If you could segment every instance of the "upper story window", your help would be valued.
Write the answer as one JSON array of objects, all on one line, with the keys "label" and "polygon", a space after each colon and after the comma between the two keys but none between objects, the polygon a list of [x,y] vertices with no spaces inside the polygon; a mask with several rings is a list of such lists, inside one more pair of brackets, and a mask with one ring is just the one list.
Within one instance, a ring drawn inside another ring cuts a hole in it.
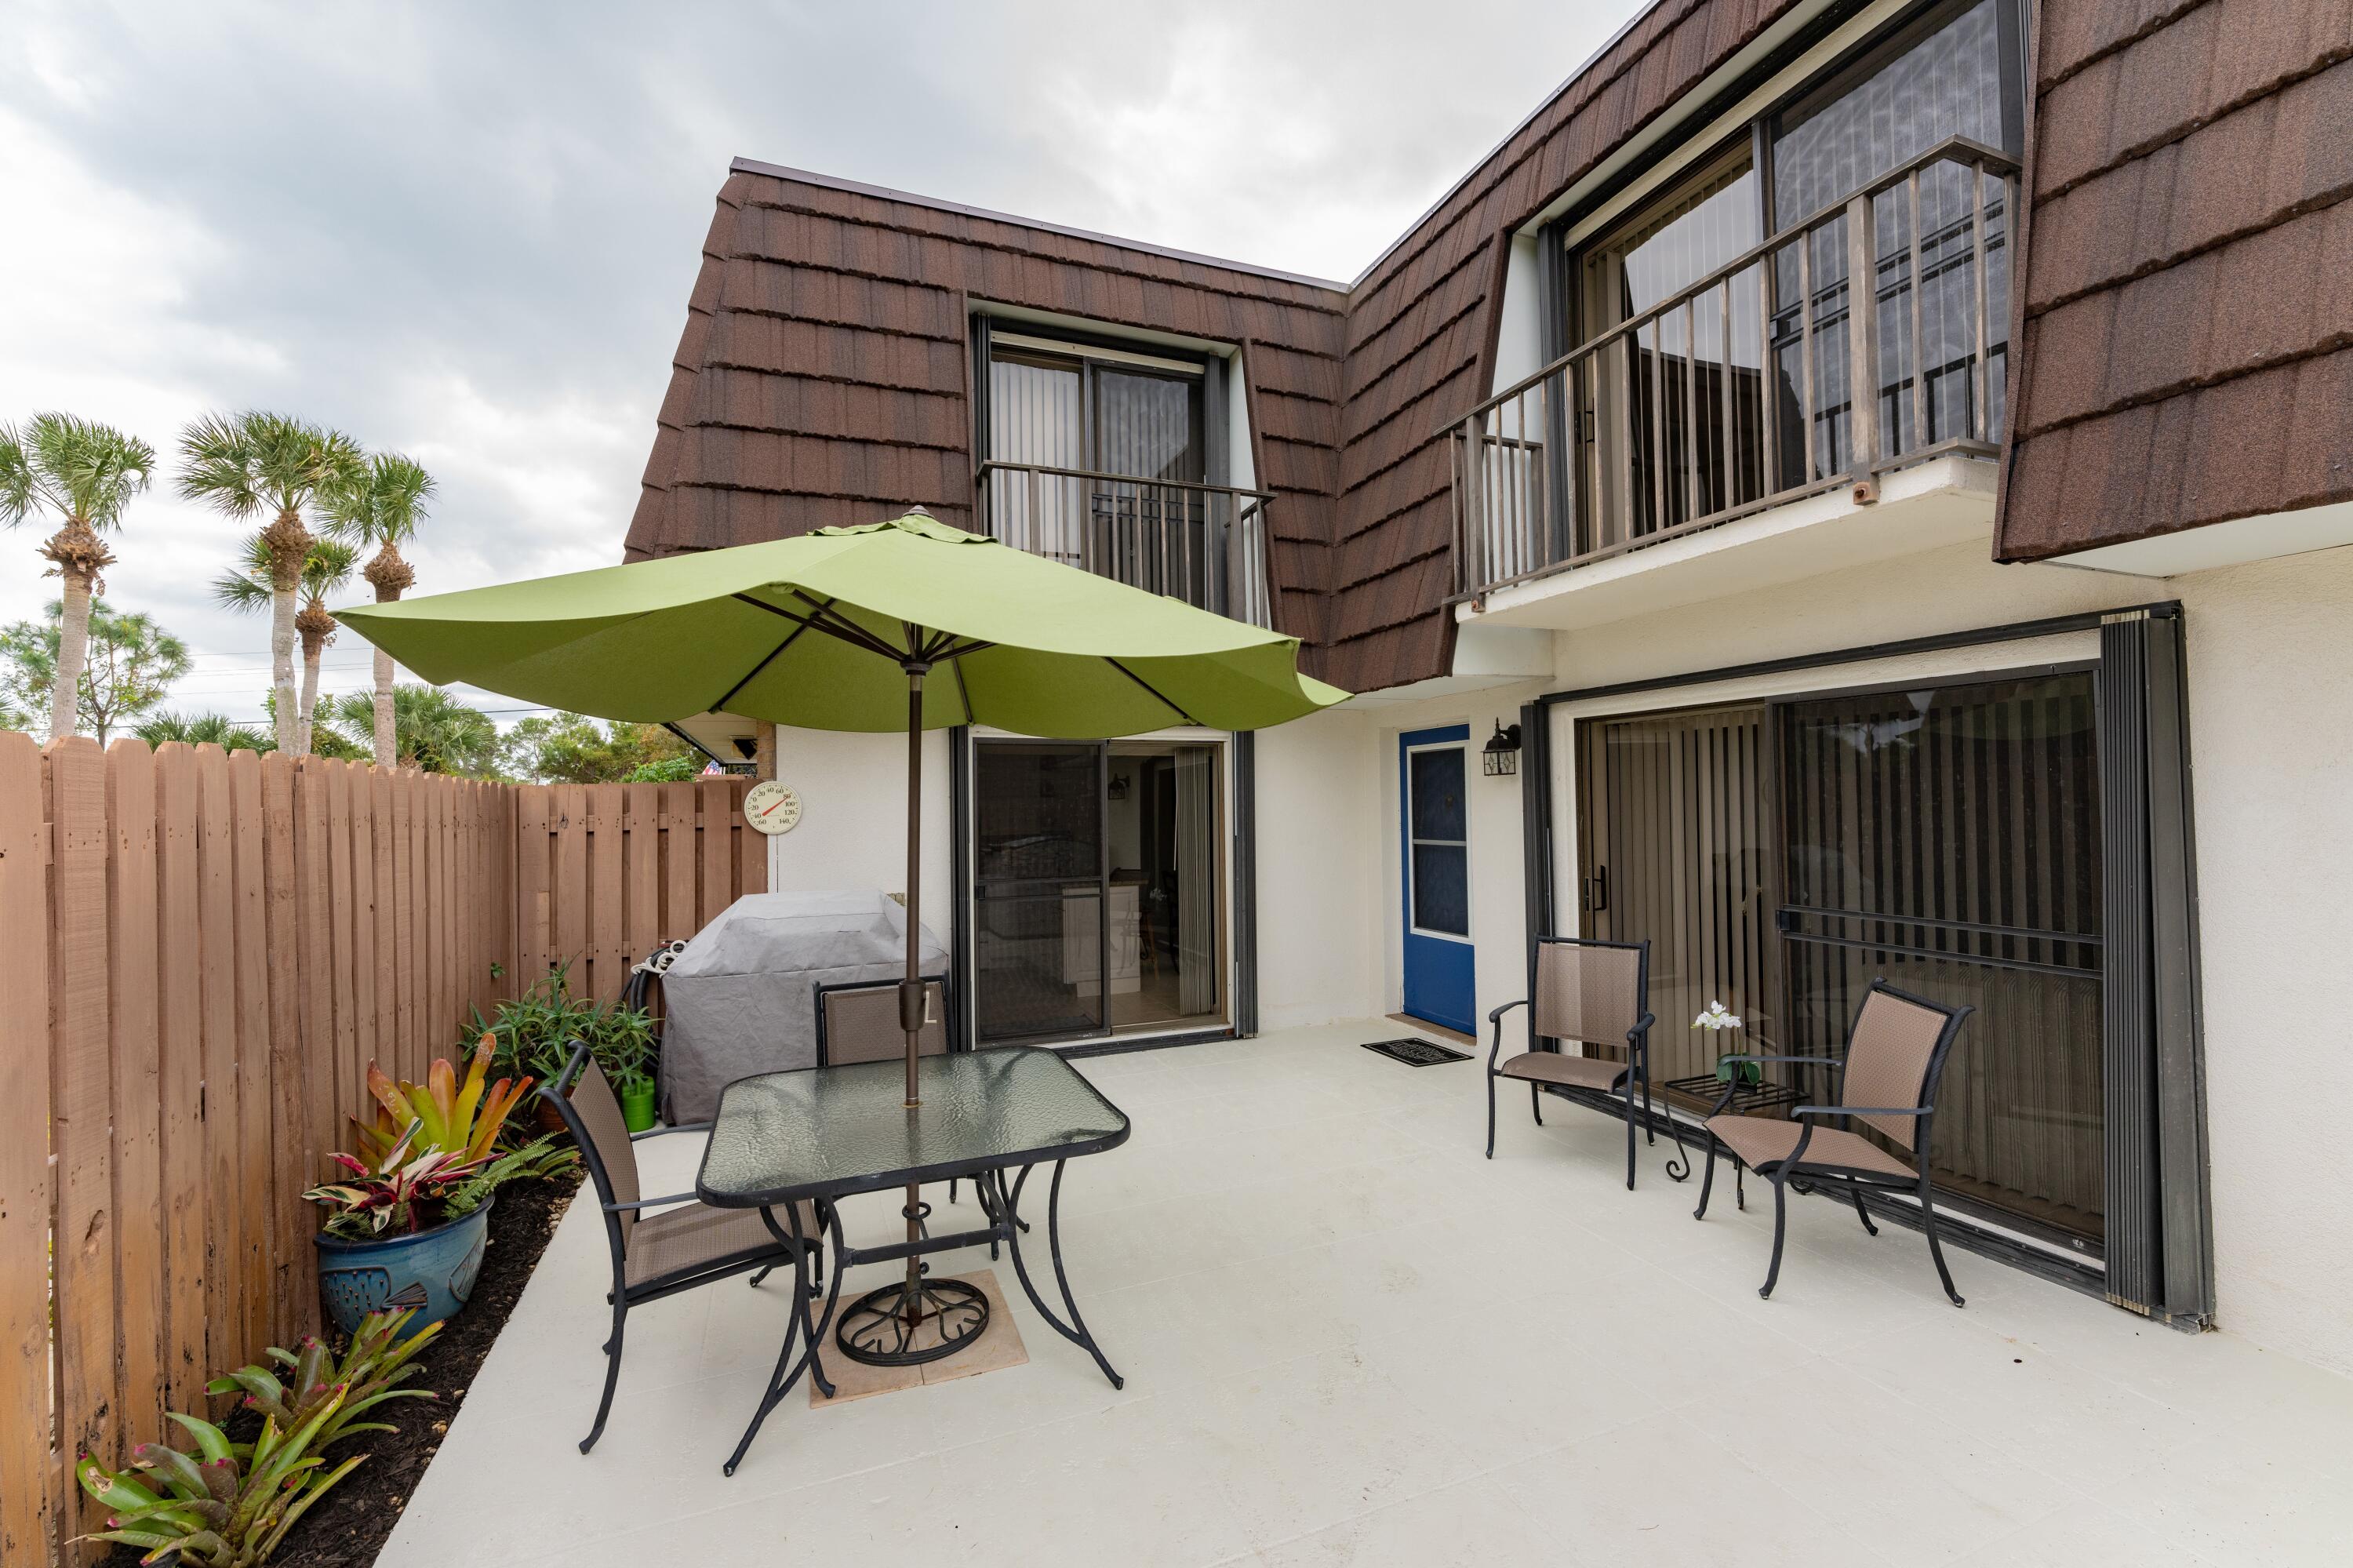
[{"label": "upper story window", "polygon": [[1773,177],[1773,220],[1777,226],[1797,222],[1845,197],[1949,138],[1962,137],[2016,154],[2022,138],[2014,6],[2003,0],[1977,0],[1957,10],[1941,6],[1770,118],[1768,137]]},{"label": "upper story window", "polygon": [[994,331],[987,337],[988,459],[1128,477],[1198,482],[1207,480],[1205,363]]},{"label": "upper story window", "polygon": [[974,322],[977,509],[982,524],[994,535],[1019,548],[1262,626],[1272,624],[1264,559],[1266,494],[1233,484],[1229,457],[1248,433],[1235,429],[1238,397],[1227,356],[983,315]]},{"label": "upper story window", "polygon": [[1604,197],[1553,231],[1567,251],[1557,303],[1567,352],[1545,370],[1504,389],[1467,419],[1455,458],[1459,588],[1469,591],[1626,550],[1836,485],[1873,497],[1884,471],[1943,453],[1991,454],[2000,439],[2008,359],[2009,211],[2024,129],[2017,0],[1941,0],[1883,20],[1868,36],[1861,19],[1664,156],[1675,173]]}]

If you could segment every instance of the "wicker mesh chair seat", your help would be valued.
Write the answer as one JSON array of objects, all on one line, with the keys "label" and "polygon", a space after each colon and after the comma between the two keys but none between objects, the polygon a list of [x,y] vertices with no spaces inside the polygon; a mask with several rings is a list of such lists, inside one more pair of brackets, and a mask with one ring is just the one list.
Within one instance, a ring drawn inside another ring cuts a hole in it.
[{"label": "wicker mesh chair seat", "polygon": [[1627,1065],[1599,1058],[1548,1052],[1530,1052],[1507,1060],[1494,1069],[1496,1075],[1539,1083],[1552,1083],[1609,1091],[1620,1087],[1628,1071]]},{"label": "wicker mesh chair seat", "polygon": [[[1495,1129],[1494,1084],[1499,1077],[1526,1082],[1530,1087],[1532,1116],[1542,1126],[1542,1093],[1549,1086],[1624,1096],[1627,1144],[1627,1186],[1634,1188],[1638,1121],[1644,1140],[1656,1141],[1649,1122],[1651,1100],[1646,1043],[1653,1020],[1647,1004],[1649,945],[1545,937],[1536,940],[1532,995],[1491,1011],[1493,1037],[1487,1065],[1488,1117],[1487,1159],[1493,1158]],[[1502,1020],[1512,1009],[1527,1006],[1531,1039],[1624,1048],[1625,1061],[1570,1054],[1565,1051],[1534,1050],[1501,1060]],[[1667,1164],[1669,1175],[1679,1181],[1690,1173],[1686,1160]]]},{"label": "wicker mesh chair seat", "polygon": [[[694,1202],[676,1208],[640,1216],[628,1236],[625,1258],[625,1281],[629,1286],[740,1257],[772,1255],[771,1260],[786,1257],[786,1251],[766,1226],[758,1209],[720,1209]],[[814,1206],[805,1200],[796,1206],[802,1235],[814,1238],[820,1231]]]},{"label": "wicker mesh chair seat", "polygon": [[[1803,1129],[1799,1122],[1774,1118],[1727,1115],[1710,1118],[1704,1124],[1707,1131],[1751,1169],[1760,1171],[1785,1159],[1797,1145]],[[1829,1127],[1817,1127],[1808,1143],[1799,1169],[1825,1168],[1862,1170],[1910,1181],[1916,1178],[1915,1168],[1858,1134]]]}]

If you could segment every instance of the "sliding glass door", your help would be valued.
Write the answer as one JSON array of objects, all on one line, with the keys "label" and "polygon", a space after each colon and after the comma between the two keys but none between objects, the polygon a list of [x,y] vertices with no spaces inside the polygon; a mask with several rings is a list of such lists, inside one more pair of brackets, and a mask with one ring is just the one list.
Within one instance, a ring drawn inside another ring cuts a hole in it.
[{"label": "sliding glass door", "polygon": [[[1654,1075],[1661,1080],[1711,1073],[1716,1043],[1688,1028],[1701,1006],[1719,999],[1749,1023],[1739,1048],[1772,1054],[1839,1056],[1862,995],[1874,977],[1942,1002],[1977,1007],[1942,1086],[1931,1163],[1940,1191],[2053,1239],[2094,1245],[2103,1234],[2102,863],[2094,678],[2081,672],[1795,698],[1757,705],[1588,720],[1578,725],[1582,929],[1594,936],[1651,941]],[[1815,1098],[1836,1091],[1819,1075],[1799,1085]]]},{"label": "sliding glass door", "polygon": [[975,1014],[980,1043],[1080,1042],[1124,1032],[1213,1026],[1226,1020],[1225,862],[1223,747],[1213,742],[1126,740],[1107,743],[981,739],[975,742],[973,907]]}]

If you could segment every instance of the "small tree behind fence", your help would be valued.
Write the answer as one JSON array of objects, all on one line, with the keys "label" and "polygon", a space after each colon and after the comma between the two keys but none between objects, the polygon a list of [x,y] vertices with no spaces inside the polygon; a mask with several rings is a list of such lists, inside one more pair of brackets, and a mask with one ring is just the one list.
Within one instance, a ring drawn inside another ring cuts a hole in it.
[{"label": "small tree behind fence", "polygon": [[737,895],[766,885],[759,838],[741,825],[742,780],[639,786],[516,786],[188,745],[69,739],[44,748],[20,734],[0,735],[0,1568],[96,1561],[102,1551],[67,1543],[89,1526],[70,1470],[84,1450],[121,1464],[132,1444],[165,1437],[165,1410],[206,1411],[206,1379],[320,1327],[311,1211],[300,1199],[365,1099],[368,1063],[417,1080],[469,1019],[567,958],[580,994],[615,996],[628,965],[661,938],[690,937]]}]

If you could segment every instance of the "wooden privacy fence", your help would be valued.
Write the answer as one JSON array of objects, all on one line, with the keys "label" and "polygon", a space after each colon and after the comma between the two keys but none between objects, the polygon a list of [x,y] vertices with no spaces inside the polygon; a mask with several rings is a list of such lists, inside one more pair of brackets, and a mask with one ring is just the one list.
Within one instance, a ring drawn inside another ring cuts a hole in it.
[{"label": "wooden privacy fence", "polygon": [[90,1524],[70,1472],[84,1450],[121,1464],[132,1444],[165,1436],[165,1410],[206,1411],[207,1379],[319,1327],[311,1208],[300,1199],[366,1100],[363,1076],[370,1060],[411,1079],[452,1046],[465,1020],[571,954],[581,988],[607,997],[657,938],[690,936],[740,893],[765,887],[758,838],[741,825],[742,780],[586,788],[507,785],[198,747],[73,739],[47,747],[0,731],[0,951],[8,966],[0,1019],[0,1568],[92,1561],[100,1553],[66,1543]]}]

